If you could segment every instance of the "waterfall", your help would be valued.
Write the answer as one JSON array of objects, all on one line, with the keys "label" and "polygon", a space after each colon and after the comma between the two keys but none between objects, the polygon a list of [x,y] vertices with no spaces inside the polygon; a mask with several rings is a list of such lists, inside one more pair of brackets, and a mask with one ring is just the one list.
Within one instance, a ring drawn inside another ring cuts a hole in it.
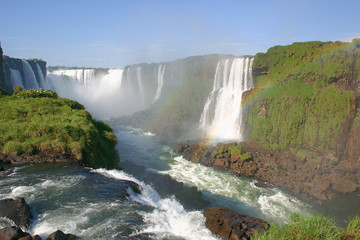
[{"label": "waterfall", "polygon": [[21,76],[21,72],[20,74],[19,70],[14,69],[10,69],[10,78],[11,84],[12,86],[19,85],[24,89],[25,88],[22,77]]},{"label": "waterfall", "polygon": [[72,79],[81,84],[87,85],[94,81],[95,79],[95,69],[63,69],[61,70],[56,70],[51,73],[53,73],[57,75],[63,75],[68,77]]},{"label": "waterfall", "polygon": [[99,118],[108,118],[111,116],[117,116],[124,114],[123,109],[120,105],[127,101],[121,93],[121,86],[123,69],[109,69],[106,75],[99,77],[95,77],[95,69],[67,69],[65,70],[57,70],[48,73],[47,81],[49,88],[57,92],[60,96],[76,100],[85,105],[89,111]]},{"label": "waterfall", "polygon": [[39,84],[38,83],[34,72],[30,65],[27,61],[23,60],[22,61],[23,65],[24,79],[25,80],[24,83],[26,89],[37,89],[39,88]]},{"label": "waterfall", "polygon": [[253,58],[247,57],[238,57],[240,58],[228,59],[223,59],[218,62],[214,78],[213,88],[207,99],[202,113],[200,119],[200,129],[209,136],[224,139],[242,140],[241,131],[241,106],[242,94],[253,87],[251,66],[252,67]]},{"label": "waterfall", "polygon": [[165,64],[160,64],[158,68],[157,79],[157,88],[155,96],[153,102],[154,103],[159,99],[161,95],[161,91],[163,86],[164,80]]},{"label": "waterfall", "polygon": [[141,67],[137,67],[136,70],[136,76],[138,84],[140,96],[142,101],[144,100],[144,94],[142,85],[141,76]]},{"label": "waterfall", "polygon": [[39,65],[36,63],[37,70],[39,81],[39,87],[43,89],[47,89],[47,87],[44,76],[43,75],[42,71]]}]

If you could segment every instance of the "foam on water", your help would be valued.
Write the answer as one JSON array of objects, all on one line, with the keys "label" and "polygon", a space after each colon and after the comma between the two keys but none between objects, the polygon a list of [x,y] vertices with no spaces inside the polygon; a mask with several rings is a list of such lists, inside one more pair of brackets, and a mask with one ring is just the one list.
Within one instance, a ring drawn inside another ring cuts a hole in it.
[{"label": "foam on water", "polygon": [[17,225],[10,219],[5,217],[4,217],[0,217],[0,229],[2,229],[6,227],[9,227]]},{"label": "foam on water", "polygon": [[154,233],[160,238],[175,236],[187,239],[210,239],[216,239],[205,226],[205,219],[203,215],[200,211],[186,211],[180,203],[174,198],[161,198],[157,192],[152,187],[121,171],[113,170],[98,169],[92,171],[98,173],[111,178],[133,181],[140,185],[142,189],[142,194],[131,194],[131,199],[140,203],[156,208],[151,212],[142,212],[141,215],[143,216],[146,226],[138,232],[143,233]]},{"label": "foam on water", "polygon": [[56,191],[50,191],[50,195],[61,195],[65,191],[75,185],[79,183],[85,177],[79,176],[64,176],[57,179],[45,179],[31,186],[23,185],[12,188],[10,193],[6,194],[6,197],[12,198],[23,197],[29,200],[33,200],[36,198],[46,198],[49,193],[49,190],[56,188]]},{"label": "foam on water", "polygon": [[237,176],[229,174],[223,171],[207,167],[188,161],[181,156],[174,157],[174,163],[170,165],[171,169],[167,171],[162,171],[161,173],[170,175],[173,178],[188,185],[197,187],[198,190],[203,191],[205,197],[209,198],[213,203],[217,203],[240,212],[258,217],[264,217],[268,220],[281,223],[289,219],[292,214],[298,212],[305,214],[310,214],[310,207],[301,202],[292,196],[285,193],[275,188],[262,188],[254,187],[254,183]]}]

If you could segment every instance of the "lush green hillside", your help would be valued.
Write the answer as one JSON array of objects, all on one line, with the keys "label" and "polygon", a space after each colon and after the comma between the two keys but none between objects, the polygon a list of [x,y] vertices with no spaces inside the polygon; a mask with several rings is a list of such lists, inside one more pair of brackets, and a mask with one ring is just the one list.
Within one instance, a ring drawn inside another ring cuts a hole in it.
[{"label": "lush green hillside", "polygon": [[303,217],[296,214],[292,216],[290,222],[280,226],[274,223],[270,226],[269,230],[262,233],[258,233],[251,239],[258,240],[274,240],[283,239],[320,240],[324,239],[333,240],[340,240],[360,239],[360,218],[358,215],[350,220],[348,226],[344,228],[337,227],[332,219],[326,217],[320,216],[316,216],[308,218]]},{"label": "lush green hillside", "polygon": [[[249,110],[246,119],[251,130],[251,137],[256,140],[265,148],[286,149],[304,149],[308,150],[321,152],[334,151],[337,139],[344,129],[352,126],[346,126],[356,110],[356,95],[354,89],[356,85],[357,75],[360,70],[360,50],[355,43],[329,42],[313,42],[297,43],[287,46],[278,46],[271,48],[265,53],[260,53],[255,56],[253,67],[255,73],[259,75],[256,79],[256,88],[252,98],[248,98]],[[305,152],[301,150],[299,154]]]},{"label": "lush green hillside", "polygon": [[84,108],[84,106],[75,101],[67,99],[59,98],[55,92],[42,90],[28,90],[22,91],[16,90],[17,93],[10,96],[3,94],[0,98],[0,149],[3,154],[10,155],[21,155],[32,156],[40,153],[49,155],[54,154],[60,154],[80,161],[95,168],[100,167],[112,168],[116,167],[119,159],[117,152],[114,148],[117,141],[116,137],[111,128],[107,125],[101,122],[94,120],[90,114]]}]

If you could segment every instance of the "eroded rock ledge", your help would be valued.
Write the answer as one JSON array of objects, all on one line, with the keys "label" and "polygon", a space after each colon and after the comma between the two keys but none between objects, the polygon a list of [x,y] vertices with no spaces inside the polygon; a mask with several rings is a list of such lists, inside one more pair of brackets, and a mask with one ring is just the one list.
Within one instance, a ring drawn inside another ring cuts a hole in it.
[{"label": "eroded rock ledge", "polygon": [[240,214],[232,210],[224,208],[210,208],[204,210],[204,214],[206,218],[205,226],[213,233],[220,236],[224,239],[228,239],[235,240],[240,239],[244,240],[249,239],[257,232],[266,230],[269,228],[269,224],[265,221],[251,216],[245,215]]},{"label": "eroded rock ledge", "polygon": [[242,142],[239,146],[237,143],[225,144],[219,144],[216,146],[208,146],[197,144],[189,144],[183,143],[176,146],[175,151],[184,156],[185,159],[208,166],[221,167],[234,174],[259,180],[259,185],[265,186],[271,185],[283,188],[305,199],[317,200],[320,203],[325,200],[333,199],[337,193],[351,193],[360,190],[360,175],[358,169],[350,169],[346,161],[342,161],[330,154],[324,155],[316,159],[299,158],[291,153],[272,150],[268,151],[261,148],[254,142]]}]

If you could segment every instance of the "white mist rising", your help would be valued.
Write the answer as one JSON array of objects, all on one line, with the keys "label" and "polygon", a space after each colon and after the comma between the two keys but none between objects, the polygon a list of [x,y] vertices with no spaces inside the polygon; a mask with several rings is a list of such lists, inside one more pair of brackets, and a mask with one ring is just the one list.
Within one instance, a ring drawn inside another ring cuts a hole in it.
[{"label": "white mist rising", "polygon": [[112,116],[119,116],[126,113],[126,97],[121,90],[122,75],[123,71],[122,69],[109,69],[107,74],[97,77],[96,77],[94,69],[68,69],[66,70],[58,70],[48,73],[47,80],[48,88],[56,91],[60,96],[76,100],[85,105],[90,112],[100,119],[108,118]]},{"label": "white mist rising", "polygon": [[252,74],[252,66],[253,58],[247,57],[238,57],[240,58],[228,59],[223,59],[218,62],[214,79],[213,88],[206,101],[200,120],[200,128],[208,137],[217,138],[225,140],[242,140],[241,127],[242,114],[241,113],[241,106],[242,94],[253,87]]}]

